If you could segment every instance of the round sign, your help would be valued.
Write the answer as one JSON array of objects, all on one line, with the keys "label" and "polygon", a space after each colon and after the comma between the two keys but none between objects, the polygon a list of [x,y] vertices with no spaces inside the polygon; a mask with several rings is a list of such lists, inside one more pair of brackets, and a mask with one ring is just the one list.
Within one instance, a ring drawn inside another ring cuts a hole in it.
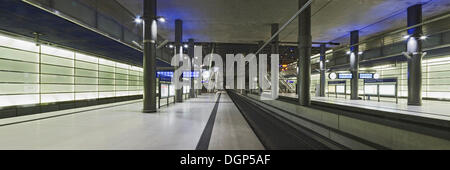
[{"label": "round sign", "polygon": [[377,73],[376,72],[373,76],[374,79],[379,79],[380,77],[381,76]]},{"label": "round sign", "polygon": [[337,78],[337,74],[335,73],[330,73],[329,76],[329,78],[333,80]]}]

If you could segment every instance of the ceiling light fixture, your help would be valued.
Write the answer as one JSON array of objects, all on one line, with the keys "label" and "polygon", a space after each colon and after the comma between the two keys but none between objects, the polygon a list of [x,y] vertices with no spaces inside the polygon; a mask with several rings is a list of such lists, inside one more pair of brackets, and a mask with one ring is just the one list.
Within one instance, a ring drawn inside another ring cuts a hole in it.
[{"label": "ceiling light fixture", "polygon": [[143,18],[142,20],[141,16],[137,15],[139,16],[136,16],[136,18],[134,20],[135,23],[140,24],[143,22]]},{"label": "ceiling light fixture", "polygon": [[166,19],[165,18],[160,16],[160,17],[157,18],[158,21],[162,23],[165,23],[166,21]]}]

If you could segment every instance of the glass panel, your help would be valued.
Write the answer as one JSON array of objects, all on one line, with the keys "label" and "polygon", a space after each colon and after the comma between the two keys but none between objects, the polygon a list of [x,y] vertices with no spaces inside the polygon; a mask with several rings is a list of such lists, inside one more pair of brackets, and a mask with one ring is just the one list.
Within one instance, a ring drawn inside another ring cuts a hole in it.
[{"label": "glass panel", "polygon": [[74,82],[74,77],[72,76],[67,76],[51,75],[47,75],[43,74],[42,76],[41,74],[41,79],[42,83],[46,83],[63,84],[73,84]]},{"label": "glass panel", "polygon": [[101,58],[99,58],[99,64],[109,66],[115,67],[115,62],[113,61]]},{"label": "glass panel", "polygon": [[139,90],[137,87],[138,86],[130,86],[129,85],[128,90],[132,91]]},{"label": "glass panel", "polygon": [[364,91],[365,89],[365,94],[371,95],[375,95],[379,94],[376,92],[378,91],[377,89],[377,85],[365,85]]},{"label": "glass panel", "polygon": [[114,79],[115,78],[115,74],[113,73],[99,72],[99,77],[102,78],[107,78]]},{"label": "glass panel", "polygon": [[74,86],[72,85],[62,85],[46,84],[42,84],[41,87],[41,93],[62,93],[73,92],[74,90]]},{"label": "glass panel", "polygon": [[395,85],[380,85],[380,95],[384,95],[395,96]]},{"label": "glass panel", "polygon": [[99,98],[105,98],[114,97],[115,96],[115,92],[99,92]]},{"label": "glass panel", "polygon": [[53,47],[45,45],[41,45],[41,52],[44,54],[52,55],[66,58],[70,59],[74,59],[74,52],[60,48]]},{"label": "glass panel", "polygon": [[67,75],[71,75],[71,77],[74,73],[74,69],[72,68],[63,67],[55,66],[45,65],[41,65],[41,69],[42,73],[55,74]]},{"label": "glass panel", "polygon": [[124,91],[128,90],[128,86],[115,86],[115,90],[118,91]]},{"label": "glass panel", "polygon": [[4,58],[9,59],[26,61],[39,63],[39,55],[38,53],[23,51],[15,49],[6,48],[4,47],[0,47],[0,58]]},{"label": "glass panel", "polygon": [[116,80],[115,83],[117,85],[126,85],[124,86],[128,85],[128,81],[126,80]]},{"label": "glass panel", "polygon": [[24,83],[38,83],[39,81],[39,75],[34,73],[24,73],[8,72],[0,71],[0,82],[5,82]]},{"label": "glass panel", "polygon": [[120,74],[115,74],[115,79],[122,80],[128,80],[128,75]]},{"label": "glass panel", "polygon": [[93,77],[97,77],[98,72],[96,71],[86,70],[80,69],[76,69],[76,75],[78,76]]},{"label": "glass panel", "polygon": [[76,85],[75,88],[75,92],[91,92],[98,91],[98,89],[97,85]]},{"label": "glass panel", "polygon": [[0,96],[0,107],[8,106],[25,105],[34,104],[38,104],[39,102],[39,95],[37,94],[35,95],[14,95]]},{"label": "glass panel", "polygon": [[2,35],[0,35],[0,46],[8,47],[18,49],[35,52],[39,52],[39,46],[35,46],[37,45],[33,42],[26,41],[11,37]]},{"label": "glass panel", "polygon": [[115,72],[115,68],[113,67],[101,65],[99,65],[99,70],[101,71],[113,73]]},{"label": "glass panel", "polygon": [[88,78],[80,77],[76,77],[75,79],[75,83],[78,84],[97,84],[97,78]]},{"label": "glass panel", "polygon": [[27,72],[38,73],[39,71],[39,64],[22,62],[18,61],[13,61],[0,59],[0,70],[16,71],[23,72]]},{"label": "glass panel", "polygon": [[[91,99],[120,96],[134,95],[143,94],[143,69],[138,67],[76,52],[62,48],[45,45],[41,46],[42,57],[39,59],[39,47],[34,43],[0,35],[0,106],[5,106],[35,104],[39,103],[40,97],[42,103],[47,103],[65,101]],[[39,64],[40,60],[42,63],[39,69]]]},{"label": "glass panel", "polygon": [[129,95],[128,92],[129,91],[116,91],[115,94],[117,96],[125,96]]},{"label": "glass panel", "polygon": [[41,101],[43,103],[48,103],[64,101],[69,101],[74,100],[74,94],[72,93],[62,93],[58,94],[42,94]]},{"label": "glass panel", "polygon": [[129,65],[121,63],[116,63],[116,67],[119,68],[124,69],[122,70],[127,70],[131,67]]},{"label": "glass panel", "polygon": [[75,100],[83,100],[90,99],[94,99],[98,98],[98,93],[96,92],[92,92],[88,93],[76,93],[75,96]]},{"label": "glass panel", "polygon": [[76,68],[80,68],[92,70],[98,70],[98,65],[94,63],[90,63],[82,61],[76,61]]},{"label": "glass panel", "polygon": [[336,89],[337,93],[344,93],[345,91],[345,86],[336,86]]},{"label": "glass panel", "polygon": [[97,90],[102,91],[115,91],[115,87],[113,86],[102,85],[98,86],[99,89]]},{"label": "glass panel", "polygon": [[117,68],[116,68],[115,72],[118,73],[124,74],[128,74],[128,70],[127,69]]},{"label": "glass panel", "polygon": [[33,93],[35,94],[39,93],[39,85],[37,84],[0,84],[0,95],[10,94],[8,95],[17,94],[29,94]]},{"label": "glass panel", "polygon": [[450,85],[450,77],[446,78],[438,78],[428,79],[428,84],[432,84],[436,85],[440,84],[438,85]]},{"label": "glass panel", "polygon": [[136,81],[129,81],[129,84],[127,85],[132,86],[138,86],[138,82]]},{"label": "glass panel", "polygon": [[99,79],[99,84],[104,85],[114,85],[114,82],[116,82],[112,79]]},{"label": "glass panel", "polygon": [[44,64],[48,64],[60,66],[73,67],[74,67],[74,61],[71,59],[57,57],[53,56],[43,55],[41,57],[41,62]]},{"label": "glass panel", "polygon": [[76,53],[75,56],[76,56],[76,60],[84,61],[97,64],[99,60],[97,57],[87,55],[79,53]]}]

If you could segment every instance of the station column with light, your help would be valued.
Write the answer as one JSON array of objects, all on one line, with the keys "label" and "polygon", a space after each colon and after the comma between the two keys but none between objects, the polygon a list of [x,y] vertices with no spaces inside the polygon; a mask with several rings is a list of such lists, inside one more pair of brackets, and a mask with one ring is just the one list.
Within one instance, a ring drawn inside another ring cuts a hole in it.
[{"label": "station column with light", "polygon": [[195,77],[194,62],[193,63],[195,55],[194,52],[194,39],[189,39],[188,42],[188,54],[191,59],[191,72],[190,77],[191,81],[190,90],[190,98],[194,98],[196,97],[195,86],[195,80],[194,75]]},{"label": "station column with light", "polygon": [[[298,42],[299,58],[298,62],[299,74],[297,75],[298,87],[298,99],[300,105],[305,106],[310,106],[311,102],[310,88],[311,76],[311,58],[310,60],[311,54],[312,45],[311,24],[311,5],[308,5],[304,11],[299,15],[298,20]],[[299,9],[300,9],[309,2],[306,0],[299,0]]]},{"label": "station column with light", "polygon": [[143,113],[153,113],[157,111],[156,102],[156,68],[156,51],[157,29],[157,20],[156,22],[157,14],[157,5],[156,0],[144,0],[144,15],[143,19],[144,29],[144,41],[143,39],[144,47],[143,51],[144,55],[143,57],[144,87]]},{"label": "station column with light", "polygon": [[320,71],[320,81],[319,96],[321,97],[325,97],[325,92],[326,74],[326,44],[321,44],[320,47]]},{"label": "station column with light", "polygon": [[[426,37],[422,35],[422,26],[418,26],[407,30],[408,34],[405,38],[407,39],[407,52],[406,56],[408,56],[408,105],[415,105],[419,106],[422,105],[422,59],[424,55],[422,52],[422,42]],[[407,9],[407,22],[408,28],[422,23],[422,7],[421,3],[416,5],[412,6]]]},{"label": "station column with light", "polygon": [[[279,36],[277,36],[272,40],[271,45],[271,54],[279,54]],[[275,24],[271,24],[271,36],[274,36],[279,29],[279,24],[277,23],[273,23]],[[278,70],[270,70],[273,71],[280,71]],[[287,57],[286,55],[285,57]],[[259,75],[259,72],[258,73]],[[259,81],[258,82],[259,84]]]},{"label": "station column with light", "polygon": [[[279,36],[275,36],[277,37],[273,39],[271,49],[272,54],[279,54]],[[271,33],[273,37],[277,31],[278,33],[279,28],[279,24],[277,23],[273,23],[275,24],[271,24]]]},{"label": "station column with light", "polygon": [[357,45],[359,42],[359,31],[355,30],[357,31],[352,31],[350,37],[350,47],[350,71],[352,75],[351,84],[351,100],[359,100],[359,55],[361,54],[359,51],[359,45]]},{"label": "station column with light", "polygon": [[[182,39],[183,35],[182,30],[183,32],[182,24],[183,24],[182,20],[179,19],[175,20],[175,55],[179,53],[181,58],[183,55],[183,48]],[[175,96],[176,102],[183,102],[183,88],[176,90],[176,98]],[[180,62],[182,61],[181,59]],[[181,79],[180,82],[182,81]]]}]

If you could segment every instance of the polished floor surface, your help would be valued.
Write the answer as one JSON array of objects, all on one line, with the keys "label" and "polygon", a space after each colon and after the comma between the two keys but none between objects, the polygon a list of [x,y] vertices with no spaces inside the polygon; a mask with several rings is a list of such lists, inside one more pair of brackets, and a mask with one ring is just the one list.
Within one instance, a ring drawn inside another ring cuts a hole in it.
[{"label": "polished floor surface", "polygon": [[[218,94],[207,94],[167,107],[162,107],[157,114],[145,114],[141,113],[142,104],[141,100],[125,102],[67,110],[0,120],[0,149],[74,149],[89,150],[93,149],[136,150],[151,150],[174,149],[191,150],[195,149],[202,134],[218,98]],[[258,139],[234,105],[224,92],[220,100],[215,124],[211,136],[209,149],[264,149]]]}]

